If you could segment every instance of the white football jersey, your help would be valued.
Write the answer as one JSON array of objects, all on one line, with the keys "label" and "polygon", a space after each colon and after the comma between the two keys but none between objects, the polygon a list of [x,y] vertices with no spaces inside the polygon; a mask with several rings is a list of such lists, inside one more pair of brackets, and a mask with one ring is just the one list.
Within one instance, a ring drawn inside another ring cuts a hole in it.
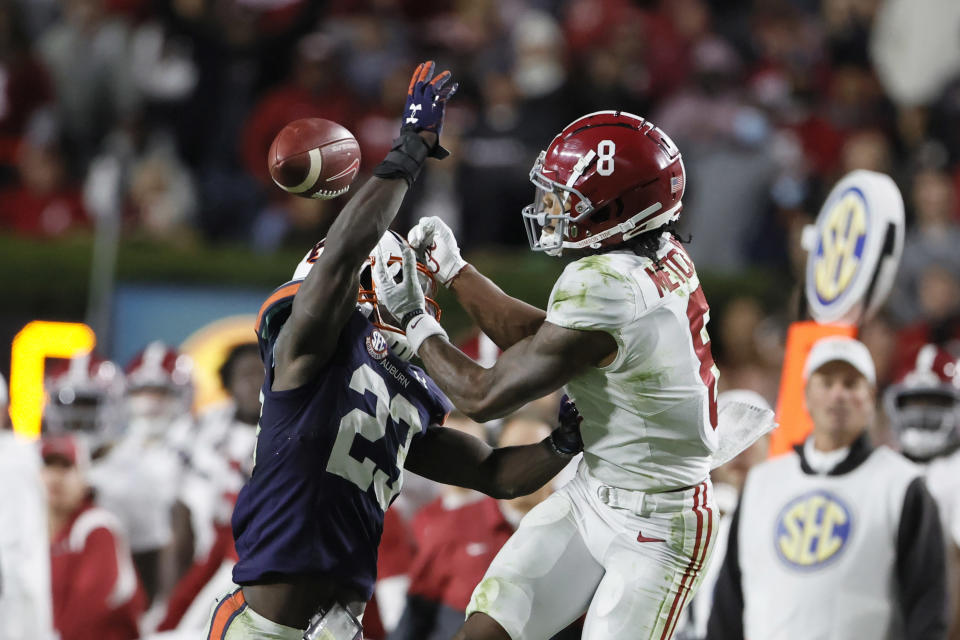
[{"label": "white football jersey", "polygon": [[706,326],[710,313],[691,259],[677,241],[665,233],[658,254],[662,261],[659,270],[650,259],[625,250],[585,257],[568,265],[555,284],[548,304],[547,321],[565,328],[606,331],[615,338],[619,349],[612,364],[592,369],[570,381],[565,388],[583,415],[584,458],[592,476],[611,486],[648,491],[668,490],[697,484],[709,475],[711,455],[717,444],[716,386],[719,373],[713,361]]},{"label": "white football jersey", "polygon": [[56,637],[52,624],[52,609],[50,555],[45,491],[41,478],[41,461],[36,443],[23,441],[11,432],[0,431],[0,484],[3,488],[3,497],[0,501],[0,638],[7,640],[46,640]]},{"label": "white football jersey", "polygon": [[960,549],[960,449],[947,456],[936,458],[925,466],[925,473],[928,489],[937,503],[944,530],[944,538]]}]

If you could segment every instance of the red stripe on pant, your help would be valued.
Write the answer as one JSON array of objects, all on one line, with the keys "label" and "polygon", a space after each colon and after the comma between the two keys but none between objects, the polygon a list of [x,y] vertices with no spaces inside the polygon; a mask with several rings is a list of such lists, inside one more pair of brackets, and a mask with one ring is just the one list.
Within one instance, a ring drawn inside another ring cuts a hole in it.
[{"label": "red stripe on pant", "polygon": [[[712,522],[713,518],[712,509],[706,505],[707,501],[707,487],[704,486],[700,508],[707,510],[706,519],[707,525],[706,536],[699,559],[695,568],[691,576],[691,580],[684,593],[680,606],[679,611],[682,611],[692,590],[692,582],[702,569],[705,561],[709,546],[709,542],[712,534]],[[671,636],[679,620],[679,614],[673,623],[674,628],[671,632]]]},{"label": "red stripe on pant", "polygon": [[692,580],[696,574],[695,567],[697,559],[700,554],[701,538],[703,530],[703,515],[700,510],[701,502],[706,503],[706,481],[695,487],[693,510],[697,520],[697,526],[694,549],[679,586],[662,633],[659,640],[667,640],[671,637],[672,631],[682,610],[681,600],[683,599],[684,590],[687,586],[688,580]]}]

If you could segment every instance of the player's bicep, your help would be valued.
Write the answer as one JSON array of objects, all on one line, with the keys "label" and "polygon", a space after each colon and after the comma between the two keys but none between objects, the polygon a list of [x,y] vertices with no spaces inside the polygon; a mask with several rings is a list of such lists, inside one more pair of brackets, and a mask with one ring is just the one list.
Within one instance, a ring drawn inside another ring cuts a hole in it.
[{"label": "player's bicep", "polygon": [[501,416],[519,408],[528,402],[554,391],[574,377],[591,367],[603,364],[617,349],[617,343],[609,333],[601,331],[570,329],[545,321],[536,334],[518,343],[503,353],[493,368],[487,371],[491,381],[484,403],[484,414],[488,419]]},{"label": "player's bicep", "polygon": [[274,389],[278,390],[300,386],[314,373],[325,365],[335,349],[342,329],[356,305],[359,281],[356,269],[343,269],[317,270],[322,266],[319,259],[294,298],[291,314],[283,326],[277,339],[274,351],[275,372]]},{"label": "player's bicep", "polygon": [[432,424],[422,435],[412,441],[404,466],[408,471],[437,482],[485,491],[484,477],[481,471],[484,463],[490,456],[492,448],[484,442],[473,436],[457,430]]}]

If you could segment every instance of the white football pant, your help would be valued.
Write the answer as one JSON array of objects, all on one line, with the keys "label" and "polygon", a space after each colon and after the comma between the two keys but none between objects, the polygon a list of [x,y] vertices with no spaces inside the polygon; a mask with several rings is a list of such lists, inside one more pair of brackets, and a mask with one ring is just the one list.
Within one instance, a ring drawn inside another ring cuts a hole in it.
[{"label": "white football pant", "polygon": [[715,539],[717,514],[709,478],[690,489],[651,494],[608,487],[591,477],[582,463],[576,478],[531,511],[494,560],[472,597],[466,613],[483,612],[497,621],[514,640],[546,640],[587,612],[582,638],[586,640],[666,640],[671,638],[682,612],[699,585]]}]

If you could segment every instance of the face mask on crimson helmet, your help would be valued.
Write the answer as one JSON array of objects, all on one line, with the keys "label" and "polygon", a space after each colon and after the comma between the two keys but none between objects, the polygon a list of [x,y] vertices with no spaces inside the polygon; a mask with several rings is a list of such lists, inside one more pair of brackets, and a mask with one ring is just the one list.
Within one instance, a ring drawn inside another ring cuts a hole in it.
[{"label": "face mask on crimson helmet", "polygon": [[566,127],[539,156],[530,173],[530,179],[536,188],[535,201],[523,209],[522,213],[531,249],[559,256],[564,249],[585,249],[596,250],[615,247],[643,233],[669,224],[679,217],[686,180],[681,154],[671,139],[652,123],[638,116],[620,111],[600,111],[580,118]]},{"label": "face mask on crimson helmet", "polygon": [[956,361],[950,354],[934,345],[926,345],[919,351],[913,368],[887,390],[884,396],[884,405],[890,421],[892,431],[903,452],[915,460],[928,460],[947,451],[960,443],[960,372]]}]

